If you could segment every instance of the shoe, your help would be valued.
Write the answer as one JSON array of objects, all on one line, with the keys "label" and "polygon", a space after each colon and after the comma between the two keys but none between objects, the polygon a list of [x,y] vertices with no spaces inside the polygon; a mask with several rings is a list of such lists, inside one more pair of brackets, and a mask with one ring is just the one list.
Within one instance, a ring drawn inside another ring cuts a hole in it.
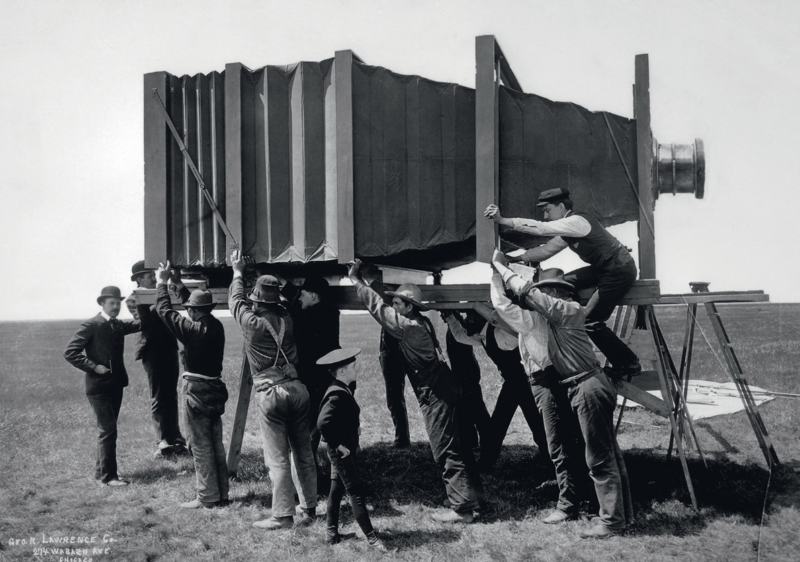
[{"label": "shoe", "polygon": [[621,378],[634,377],[640,375],[642,372],[642,368],[641,363],[637,360],[635,362],[617,367],[616,366],[609,368],[615,378]]},{"label": "shoe", "polygon": [[373,529],[367,536],[369,547],[379,552],[386,553],[390,552],[390,551],[382,540]]},{"label": "shoe", "polygon": [[254,522],[251,526],[258,528],[268,530],[290,529],[293,525],[293,519],[290,515],[285,517],[272,517],[262,520]]},{"label": "shoe", "polygon": [[226,507],[230,506],[232,504],[231,500],[227,499],[222,499],[217,502],[217,507],[223,508]]},{"label": "shoe", "polygon": [[317,519],[316,511],[315,508],[304,508],[301,513],[300,520],[294,526],[300,527],[304,527],[312,525]]},{"label": "shoe", "polygon": [[338,527],[334,526],[329,526],[326,531],[326,544],[334,545],[346,540],[349,540],[355,538],[355,533],[348,533],[342,534],[338,532]]},{"label": "shoe", "polygon": [[557,509],[541,521],[545,524],[559,524],[564,522],[576,520],[578,516],[570,514],[564,512]]},{"label": "shoe", "polygon": [[449,509],[453,508],[452,507],[452,505],[449,499],[447,498],[445,498],[442,502],[442,507]]},{"label": "shoe", "polygon": [[185,445],[180,443],[176,443],[171,447],[172,450],[172,454],[180,456],[185,456],[189,455],[189,452]]},{"label": "shoe", "polygon": [[100,486],[116,487],[128,486],[128,482],[124,480],[117,478],[111,480],[107,482],[100,482]]},{"label": "shoe", "polygon": [[459,523],[468,524],[473,522],[474,518],[473,513],[461,513],[450,510],[449,511],[441,512],[433,514],[432,517],[436,521],[444,523]]},{"label": "shoe", "polygon": [[622,531],[612,529],[600,523],[599,523],[580,533],[580,538],[592,538],[601,539],[619,535]]},{"label": "shoe", "polygon": [[410,441],[395,441],[392,446],[396,449],[402,449],[409,448],[411,445]]},{"label": "shoe", "polygon": [[204,502],[198,499],[196,499],[191,501],[182,503],[180,505],[181,508],[190,509],[194,509],[205,508],[210,509],[216,507],[218,504],[218,502]]}]

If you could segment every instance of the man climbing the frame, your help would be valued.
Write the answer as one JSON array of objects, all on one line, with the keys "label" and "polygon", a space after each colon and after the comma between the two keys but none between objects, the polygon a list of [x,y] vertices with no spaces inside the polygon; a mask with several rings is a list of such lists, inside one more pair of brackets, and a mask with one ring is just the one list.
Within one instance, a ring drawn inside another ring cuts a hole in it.
[{"label": "man climbing the frame", "polygon": [[545,244],[530,249],[513,261],[542,262],[569,246],[584,261],[590,265],[565,274],[564,280],[574,286],[576,291],[587,287],[597,287],[586,306],[586,333],[611,364],[613,376],[620,378],[640,374],[641,366],[637,357],[614,333],[605,323],[621,300],[633,284],[637,275],[637,268],[628,250],[591,215],[584,212],[574,212],[569,190],[562,188],[542,191],[537,206],[543,209],[544,221],[520,218],[503,218],[496,204],[488,205],[484,215],[499,224],[527,234],[550,237]]}]

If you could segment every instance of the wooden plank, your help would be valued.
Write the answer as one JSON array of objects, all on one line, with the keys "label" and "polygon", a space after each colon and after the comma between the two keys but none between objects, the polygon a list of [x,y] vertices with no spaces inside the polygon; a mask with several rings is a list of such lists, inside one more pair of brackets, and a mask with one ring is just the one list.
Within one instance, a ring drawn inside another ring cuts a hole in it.
[{"label": "wooden plank", "polygon": [[144,102],[143,107],[144,121],[144,257],[146,266],[153,268],[169,256],[168,235],[168,226],[170,222],[168,211],[168,197],[169,179],[168,157],[170,152],[168,143],[173,142],[160,108],[158,99],[154,97],[153,90],[157,91],[163,101],[167,98],[167,75],[164,71],[144,75]]},{"label": "wooden plank", "polygon": [[240,376],[240,386],[235,415],[228,450],[227,464],[229,475],[235,476],[240,458],[243,439],[249,406],[253,385],[253,380],[250,371],[249,363],[245,354],[243,352]]},{"label": "wooden plank", "polygon": [[648,54],[642,54],[635,57],[634,113],[636,121],[636,128],[637,138],[636,142],[637,162],[638,193],[640,209],[638,226],[639,232],[639,278],[656,279],[656,264],[654,222],[654,204],[652,180],[652,138],[650,118],[649,67]]},{"label": "wooden plank", "polygon": [[616,380],[612,382],[616,388],[618,394],[628,399],[641,405],[657,415],[666,418],[670,417],[671,411],[667,404],[662,400],[654,396],[646,391],[639,388],[633,384],[622,380]]},{"label": "wooden plank", "polygon": [[336,175],[337,197],[337,242],[339,263],[347,263],[355,258],[353,195],[353,82],[352,78],[354,53],[350,50],[344,50],[335,52],[334,76],[336,124]]},{"label": "wooden plank", "polygon": [[763,291],[745,291],[741,292],[715,292],[661,295],[656,304],[667,305],[685,304],[722,303],[751,302],[769,302],[769,295],[763,293]]},{"label": "wooden plank", "polygon": [[499,203],[499,164],[498,101],[497,97],[498,87],[495,79],[496,43],[494,36],[488,35],[476,38],[476,176],[476,199],[475,210],[476,232],[476,260],[489,263],[496,244],[497,230],[494,222],[486,219],[483,214],[487,206],[494,203]]},{"label": "wooden plank", "polygon": [[[224,143],[225,152],[224,156],[225,190],[225,211],[226,223],[235,239],[240,243],[242,250],[247,248],[243,245],[242,210],[242,111],[241,107],[242,65],[238,63],[226,64],[225,70],[224,93]],[[226,263],[230,256],[225,256]],[[234,241],[228,240],[228,245]]]}]

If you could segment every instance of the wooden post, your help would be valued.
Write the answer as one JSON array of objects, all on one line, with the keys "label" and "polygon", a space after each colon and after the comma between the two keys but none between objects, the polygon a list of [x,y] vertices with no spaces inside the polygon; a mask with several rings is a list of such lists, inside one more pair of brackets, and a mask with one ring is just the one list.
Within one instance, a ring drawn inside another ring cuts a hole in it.
[{"label": "wooden post", "polygon": [[353,97],[352,70],[354,54],[350,49],[335,52],[334,73],[336,148],[336,177],[337,205],[336,209],[338,258],[338,263],[347,263],[355,258],[354,225],[353,126]]},{"label": "wooden post", "polygon": [[[243,177],[242,146],[242,95],[241,91],[242,67],[241,63],[230,63],[225,66],[225,91],[224,95],[225,109],[225,193],[226,223],[235,239],[240,243],[242,252],[247,249],[242,236],[243,232],[242,217],[242,181]],[[225,260],[230,265],[228,261],[231,256],[226,256]],[[234,241],[228,240],[228,246]]]},{"label": "wooden post", "polygon": [[250,371],[249,363],[245,354],[243,352],[240,381],[240,387],[234,420],[228,452],[227,461],[228,470],[230,475],[234,476],[237,470],[240,458],[243,439],[252,391],[253,385],[253,380]]},{"label": "wooden post", "polygon": [[647,54],[636,55],[635,62],[634,108],[634,116],[636,121],[637,143],[638,194],[640,207],[638,224],[639,236],[639,279],[656,279],[655,243],[654,226],[654,206],[652,172],[652,137],[650,119],[649,73],[649,60]]},{"label": "wooden post", "polygon": [[485,218],[484,211],[488,205],[499,202],[499,109],[498,98],[499,88],[496,65],[496,42],[493,35],[476,37],[476,205],[475,209],[476,225],[476,260],[488,263],[496,246],[497,234],[496,223]]},{"label": "wooden post", "polygon": [[144,75],[144,148],[145,152],[144,165],[145,186],[144,203],[145,238],[144,245],[146,267],[157,267],[158,263],[169,258],[168,234],[169,218],[167,199],[169,178],[168,157],[168,143],[173,142],[157,100],[151,91],[157,90],[162,99],[166,101],[168,93],[166,72],[156,72]]}]

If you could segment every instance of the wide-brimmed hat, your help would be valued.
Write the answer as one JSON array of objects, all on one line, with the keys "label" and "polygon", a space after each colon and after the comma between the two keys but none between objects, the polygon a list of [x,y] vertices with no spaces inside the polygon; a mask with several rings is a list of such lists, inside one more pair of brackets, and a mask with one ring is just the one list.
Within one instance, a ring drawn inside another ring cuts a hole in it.
[{"label": "wide-brimmed hat", "polygon": [[321,277],[317,276],[310,276],[305,279],[300,289],[315,293],[322,297],[327,294],[329,287],[328,281]]},{"label": "wide-brimmed hat", "polygon": [[400,285],[396,291],[386,291],[386,295],[391,296],[396,296],[424,311],[431,310],[421,302],[422,297],[422,293],[419,287],[412,283],[405,283]]},{"label": "wide-brimmed hat", "polygon": [[356,356],[361,352],[361,348],[345,348],[331,351],[316,361],[316,364],[332,370],[346,365],[355,361]]},{"label": "wide-brimmed hat", "polygon": [[131,269],[132,273],[131,277],[131,281],[135,281],[138,276],[144,273],[151,272],[155,269],[145,267],[145,260],[140,260],[133,265]]},{"label": "wide-brimmed hat", "polygon": [[563,270],[556,268],[551,268],[540,271],[539,277],[539,281],[531,285],[531,288],[540,288],[546,286],[554,286],[564,288],[574,292],[575,286],[563,279],[564,274]]},{"label": "wide-brimmed hat", "polygon": [[102,289],[99,297],[97,297],[97,303],[102,305],[102,301],[107,298],[117,298],[115,299],[123,300],[120,289],[115,286],[107,286]]},{"label": "wide-brimmed hat", "polygon": [[570,193],[568,189],[564,188],[556,188],[541,192],[538,200],[537,207],[543,207],[550,203],[556,203],[561,201],[570,199]]},{"label": "wide-brimmed hat", "polygon": [[280,284],[276,277],[269,275],[263,275],[258,278],[254,287],[251,293],[247,298],[253,302],[264,303],[276,303],[280,302]]},{"label": "wide-brimmed hat", "polygon": [[191,294],[187,302],[182,305],[186,308],[206,308],[209,310],[213,309],[216,305],[213,301],[213,297],[210,291],[201,289],[195,289]]}]

